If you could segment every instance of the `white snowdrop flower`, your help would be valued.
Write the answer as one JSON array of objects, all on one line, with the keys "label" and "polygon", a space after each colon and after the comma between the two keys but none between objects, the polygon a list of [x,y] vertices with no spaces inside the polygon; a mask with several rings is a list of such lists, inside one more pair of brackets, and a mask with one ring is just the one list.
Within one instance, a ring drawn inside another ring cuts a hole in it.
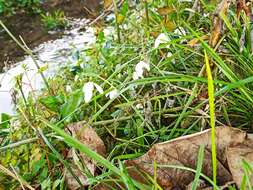
[{"label": "white snowdrop flower", "polygon": [[115,89],[111,91],[106,94],[105,96],[111,98],[109,99],[113,99],[116,98],[119,94],[118,90]]},{"label": "white snowdrop flower", "polygon": [[139,78],[143,78],[144,69],[147,69],[145,70],[150,71],[150,67],[149,64],[143,61],[140,61],[135,67],[135,72],[133,74],[133,79],[135,80]]},{"label": "white snowdrop flower", "polygon": [[95,87],[100,94],[104,93],[103,92],[103,89],[97,84],[93,82],[88,82],[86,83],[85,83],[83,87],[84,99],[87,104],[91,99],[92,99],[94,87]]},{"label": "white snowdrop flower", "polygon": [[[165,44],[169,42],[170,40],[170,38],[164,33],[163,33],[159,34],[159,35],[156,39],[154,45],[155,48],[158,48],[160,44]],[[166,48],[169,48],[169,45],[167,45]]]},{"label": "white snowdrop flower", "polygon": [[71,86],[69,85],[67,85],[66,88],[66,92],[71,92],[72,90]]},{"label": "white snowdrop flower", "polygon": [[88,82],[86,83],[85,83],[83,87],[84,99],[87,104],[92,98],[94,86],[93,82]]},{"label": "white snowdrop flower", "polygon": [[140,109],[138,110],[143,109],[143,105],[139,103],[139,104],[136,105],[136,109]]},{"label": "white snowdrop flower", "polygon": [[184,28],[182,27],[178,27],[178,28],[174,30],[174,34],[176,34],[180,36],[185,36],[186,34],[186,32]]}]

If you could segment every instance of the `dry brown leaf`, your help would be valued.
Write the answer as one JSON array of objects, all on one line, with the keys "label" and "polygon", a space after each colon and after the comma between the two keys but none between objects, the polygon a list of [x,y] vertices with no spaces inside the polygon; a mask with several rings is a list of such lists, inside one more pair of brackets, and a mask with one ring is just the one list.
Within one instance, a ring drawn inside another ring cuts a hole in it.
[{"label": "dry brown leaf", "polygon": [[195,38],[191,40],[188,42],[187,43],[188,46],[193,47],[194,47],[199,44],[201,38],[201,40],[206,40],[210,37],[208,35],[204,35],[200,37],[200,40],[199,38]]},{"label": "dry brown leaf", "polygon": [[[144,155],[139,158],[132,160],[126,162],[127,166],[133,166],[142,171],[152,176],[154,175],[154,171],[153,166],[155,160],[158,165],[173,165],[189,167],[189,168],[196,169],[198,153],[200,145],[205,145],[205,158],[203,162],[202,173],[212,178],[211,144],[211,130],[205,130],[205,131],[191,135],[186,136],[175,139],[167,142],[156,144]],[[217,127],[216,130],[216,135],[217,157],[218,161],[217,166],[218,175],[217,173],[217,181],[219,185],[225,185],[228,181],[232,181],[232,177],[228,169],[226,161],[226,154],[225,154],[227,147],[242,143],[246,137],[246,133],[238,129],[227,127]],[[163,168],[159,167],[156,172],[157,172],[157,180],[160,185],[165,189],[171,189],[171,187],[177,187],[184,188],[193,181],[194,177],[194,173],[183,170],[176,169],[172,168]]]},{"label": "dry brown leaf", "polygon": [[171,13],[176,11],[173,7],[165,6],[167,7],[162,7],[157,9],[157,11],[161,16],[165,16]]},{"label": "dry brown leaf", "polygon": [[[79,123],[74,123],[69,125],[66,127],[66,131],[76,138],[81,142],[87,146],[92,150],[103,156],[105,156],[106,152],[106,149],[104,144],[95,131],[90,127],[85,127],[85,122],[77,122]],[[84,154],[80,153],[78,156],[83,164],[90,172],[93,175],[95,175],[96,169],[96,163]],[[76,163],[72,163],[71,167],[75,175],[79,178],[82,183],[83,187],[89,185],[85,176],[80,169]],[[66,172],[66,179],[68,187],[70,190],[78,189],[80,186],[73,176],[68,172]],[[71,149],[68,154],[68,158],[72,159],[77,156],[76,155],[75,156],[76,152],[74,149]]]},{"label": "dry brown leaf", "polygon": [[112,6],[113,0],[104,0],[104,9],[106,9],[110,8],[111,4]]},{"label": "dry brown leaf", "polygon": [[166,18],[162,20],[162,23],[166,29],[166,30],[171,31],[172,31],[176,28],[176,24],[172,21],[170,21]]},{"label": "dry brown leaf", "polygon": [[[242,143],[241,143],[238,145],[230,147],[228,147],[227,154],[227,159],[229,167],[230,170],[234,180],[238,188],[240,188],[244,174],[243,165],[242,166],[243,161],[245,161],[251,164],[252,164],[253,160],[253,140],[248,138]],[[253,187],[253,176],[251,172],[250,177],[250,182]]]},{"label": "dry brown leaf", "polygon": [[237,3],[237,10],[236,15],[237,13],[237,18],[239,18],[240,12],[243,11],[245,12],[247,16],[250,16],[251,14],[251,3],[248,3],[248,4],[244,1],[246,0],[238,0]]},{"label": "dry brown leaf", "polygon": [[[201,190],[205,189],[206,190],[210,188],[211,189],[209,185],[210,184],[205,183],[207,182],[201,179],[200,178],[197,186],[197,190]],[[187,184],[186,190],[192,190],[193,184],[193,182],[191,182],[188,186]]]},{"label": "dry brown leaf", "polygon": [[215,47],[215,46],[218,42],[219,38],[220,40],[220,34],[221,36],[223,25],[223,21],[221,17],[220,19],[220,14],[222,13],[226,15],[227,11],[229,7],[229,1],[227,0],[222,0],[220,4],[217,7],[214,14],[213,23],[213,27],[212,29],[210,38],[209,43],[212,46],[210,47]]}]

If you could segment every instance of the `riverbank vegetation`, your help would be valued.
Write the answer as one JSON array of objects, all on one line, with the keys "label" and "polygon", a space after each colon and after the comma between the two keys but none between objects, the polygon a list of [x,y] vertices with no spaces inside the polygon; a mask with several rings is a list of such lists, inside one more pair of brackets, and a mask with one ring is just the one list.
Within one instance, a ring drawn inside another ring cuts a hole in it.
[{"label": "riverbank vegetation", "polygon": [[0,3],[0,15],[4,15],[8,16],[13,15],[17,12],[15,11],[25,11],[29,13],[37,13],[41,12],[41,7],[42,1],[40,0],[11,0],[13,1],[5,0],[1,0]]},{"label": "riverbank vegetation", "polygon": [[[15,117],[3,114],[0,128],[1,142],[0,155],[1,185],[3,189],[18,189],[22,187],[33,189],[75,189],[81,184],[89,189],[172,189],[176,187],[184,189],[185,186],[169,179],[176,180],[167,173],[161,180],[158,168],[170,163],[158,163],[159,157],[142,173],[145,183],[129,171],[127,162],[144,154],[155,144],[202,131],[211,127],[210,137],[212,136],[210,149],[206,150],[201,146],[197,154],[198,161],[194,169],[192,189],[196,189],[199,179],[216,189],[222,189],[223,184],[229,189],[251,189],[252,166],[245,161],[244,165],[247,169],[240,188],[237,183],[221,183],[219,169],[219,153],[215,149],[220,150],[215,128],[219,126],[241,129],[247,132],[252,132],[253,74],[251,6],[240,0],[240,7],[226,0],[220,2],[196,1],[157,0],[135,3],[127,1],[111,3],[111,14],[93,25],[96,40],[81,50],[73,48],[70,59],[66,61],[53,77],[45,79],[45,88],[38,93],[31,92],[28,97],[23,95],[21,79],[17,78],[16,93],[17,97]],[[212,154],[210,173],[200,170],[205,152]],[[185,167],[167,166],[175,170],[189,170],[190,165],[179,163]],[[43,75],[46,66],[38,71]],[[96,145],[91,145],[90,141],[94,141]],[[226,135],[218,137],[225,139]]]}]

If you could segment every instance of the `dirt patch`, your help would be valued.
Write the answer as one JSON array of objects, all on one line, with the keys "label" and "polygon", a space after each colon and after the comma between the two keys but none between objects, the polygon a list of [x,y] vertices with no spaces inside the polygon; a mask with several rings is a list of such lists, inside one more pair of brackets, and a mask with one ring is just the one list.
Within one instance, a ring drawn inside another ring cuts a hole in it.
[{"label": "dirt patch", "polygon": [[[9,17],[0,18],[15,37],[21,36],[30,48],[33,48],[45,41],[57,39],[62,35],[63,31],[59,31],[53,34],[49,34],[43,26],[42,24],[40,15],[29,15],[23,12],[19,12],[13,16]],[[58,9],[63,10],[67,17],[81,18],[88,17],[93,17],[99,13],[100,7],[100,0],[48,0],[42,5],[42,9],[50,12]],[[8,67],[14,63],[22,59],[25,54],[17,45],[6,33],[1,27],[0,32],[0,73],[3,72],[3,68]]]}]

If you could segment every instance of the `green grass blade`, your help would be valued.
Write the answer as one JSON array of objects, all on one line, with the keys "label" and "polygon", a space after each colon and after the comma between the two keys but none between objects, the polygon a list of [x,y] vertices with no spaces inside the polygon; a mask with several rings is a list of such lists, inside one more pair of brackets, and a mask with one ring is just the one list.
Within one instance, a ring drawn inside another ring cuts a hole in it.
[{"label": "green grass blade", "polygon": [[208,81],[208,95],[209,99],[210,115],[211,134],[212,154],[212,158],[213,176],[213,180],[216,185],[216,179],[217,173],[216,175],[217,169],[216,152],[215,135],[215,112],[214,95],[214,88],[212,75],[210,66],[208,56],[206,52],[207,51],[204,51],[205,55],[205,59],[206,69]]},{"label": "green grass blade", "polygon": [[117,174],[121,175],[121,171],[111,163],[103,157],[92,150],[84,144],[83,144],[79,141],[68,134],[58,127],[54,125],[50,124],[50,123],[43,119],[40,119],[44,124],[51,128],[51,129],[57,133],[62,137],[63,137],[64,141],[72,147],[73,147],[79,150],[83,153],[87,155],[89,157],[93,159],[100,164],[110,170]]},{"label": "green grass blade", "polygon": [[198,185],[199,178],[201,174],[202,166],[204,158],[204,150],[205,150],[203,145],[201,145],[199,149],[198,160],[196,172],[194,180],[192,186],[192,190],[196,190]]}]

